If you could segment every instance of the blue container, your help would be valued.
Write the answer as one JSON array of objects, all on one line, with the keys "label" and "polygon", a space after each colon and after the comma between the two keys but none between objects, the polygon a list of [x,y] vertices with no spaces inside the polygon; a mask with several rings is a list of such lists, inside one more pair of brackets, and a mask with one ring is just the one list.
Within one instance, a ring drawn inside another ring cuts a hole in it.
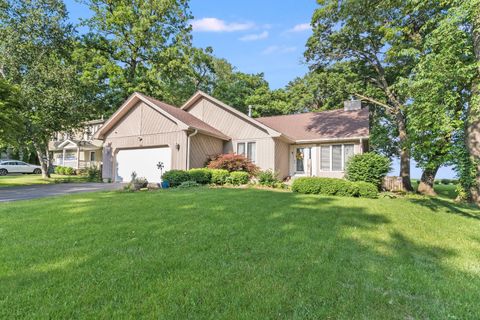
[{"label": "blue container", "polygon": [[170,184],[169,186],[169,181],[162,181],[161,184],[161,188],[164,189],[169,188]]}]

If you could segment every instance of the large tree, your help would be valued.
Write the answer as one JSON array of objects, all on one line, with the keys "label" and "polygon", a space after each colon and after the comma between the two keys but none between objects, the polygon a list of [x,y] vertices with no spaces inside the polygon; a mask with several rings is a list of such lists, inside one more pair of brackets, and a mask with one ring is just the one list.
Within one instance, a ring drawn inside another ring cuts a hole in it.
[{"label": "large tree", "polygon": [[89,29],[83,39],[83,46],[76,54],[82,58],[85,71],[83,78],[92,83],[97,83],[99,90],[98,95],[112,107],[116,107],[130,94],[135,91],[139,91],[153,95],[162,100],[172,103],[178,103],[178,95],[176,91],[181,90],[182,78],[183,74],[190,72],[190,57],[196,53],[191,51],[191,38],[189,21],[192,17],[190,13],[187,0],[172,0],[168,1],[158,0],[145,1],[139,0],[121,0],[117,1],[103,0],[85,0],[84,2],[94,14],[82,23]]},{"label": "large tree", "polygon": [[467,114],[466,135],[465,133],[466,143],[469,155],[469,160],[474,168],[474,179],[470,186],[470,190],[467,190],[472,200],[480,205],[480,0],[466,0],[459,3],[461,7],[468,12],[469,22],[470,30],[472,38],[473,52],[476,63],[476,74],[472,83],[471,90],[472,95],[468,107]]},{"label": "large tree", "polygon": [[362,78],[367,80],[382,92],[383,97],[373,97],[364,92],[357,92],[357,97],[384,109],[385,113],[395,126],[396,138],[400,160],[400,174],[405,190],[413,190],[410,179],[410,143],[408,129],[409,96],[404,83],[410,76],[417,62],[417,58],[415,54],[422,45],[424,36],[429,32],[429,24],[434,16],[442,11],[437,1],[410,1],[394,0],[382,1],[348,0],[343,1],[331,0],[321,0],[319,8],[313,13],[312,24],[314,33],[309,39],[307,44],[306,59],[312,64],[312,68],[322,68],[335,63],[347,61],[356,65],[359,71],[358,78]]},{"label": "large tree", "polygon": [[[458,142],[464,128],[465,112],[469,102],[471,82],[475,75],[475,66],[472,51],[471,38],[468,29],[464,29],[465,23],[468,19],[468,13],[456,6],[452,6],[440,18],[434,29],[426,35],[423,47],[421,51],[419,60],[411,78],[407,83],[409,87],[412,102],[410,107],[408,124],[412,149],[412,156],[423,170],[418,191],[430,195],[435,195],[433,186],[436,173],[441,166],[447,164],[455,164],[459,159]],[[464,144],[460,142],[462,149]]]},{"label": "large tree", "polygon": [[68,22],[66,8],[62,1],[54,0],[26,0],[24,1],[5,1],[1,7],[0,20],[0,69],[3,77],[18,88],[18,103],[12,107],[24,129],[15,133],[15,140],[17,144],[33,146],[36,152],[42,167],[42,176],[48,177],[49,158],[48,147],[48,141],[55,132],[69,130],[77,126],[85,119],[89,117],[88,104],[84,103],[82,85],[77,81],[79,72],[71,59],[72,48],[75,44],[73,27]]}]

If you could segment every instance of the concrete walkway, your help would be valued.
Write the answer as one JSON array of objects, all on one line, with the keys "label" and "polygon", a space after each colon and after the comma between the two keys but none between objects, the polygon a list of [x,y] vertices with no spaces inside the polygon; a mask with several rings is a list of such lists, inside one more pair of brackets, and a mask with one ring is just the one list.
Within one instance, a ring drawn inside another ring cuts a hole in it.
[{"label": "concrete walkway", "polygon": [[63,195],[74,193],[91,192],[107,190],[116,190],[121,188],[123,184],[115,183],[57,183],[59,184],[38,185],[11,187],[4,187],[0,188],[0,202],[5,202],[40,198],[52,196]]}]

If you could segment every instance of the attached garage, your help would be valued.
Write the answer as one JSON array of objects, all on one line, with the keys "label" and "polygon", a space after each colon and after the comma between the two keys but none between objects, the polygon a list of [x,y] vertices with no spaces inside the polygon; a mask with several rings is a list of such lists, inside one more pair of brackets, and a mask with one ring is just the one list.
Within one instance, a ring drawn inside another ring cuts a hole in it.
[{"label": "attached garage", "polygon": [[135,92],[105,123],[95,135],[99,139],[104,140],[102,177],[104,181],[125,182],[131,181],[131,173],[136,171],[137,177],[144,177],[150,182],[157,183],[161,182],[160,171],[156,165],[162,161],[164,166],[163,172],[173,169],[186,169],[203,166],[210,155],[221,153],[223,149],[223,142],[231,139],[219,131],[183,110]]},{"label": "attached garage", "polygon": [[115,168],[116,174],[115,181],[120,182],[129,182],[131,179],[132,172],[136,172],[137,177],[144,177],[150,182],[161,182],[160,171],[157,166],[160,161],[164,164],[163,172],[167,171],[171,169],[171,160],[172,156],[171,149],[167,146],[163,147],[151,148],[139,148],[119,150],[115,158],[116,158]]}]

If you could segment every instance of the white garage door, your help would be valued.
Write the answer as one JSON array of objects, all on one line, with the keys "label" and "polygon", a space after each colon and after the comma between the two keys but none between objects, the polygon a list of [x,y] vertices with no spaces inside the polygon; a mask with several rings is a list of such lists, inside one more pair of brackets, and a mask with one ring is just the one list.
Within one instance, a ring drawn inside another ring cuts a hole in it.
[{"label": "white garage door", "polygon": [[160,171],[157,167],[158,162],[163,162],[164,166],[163,172],[170,170],[171,166],[171,151],[169,147],[161,147],[157,148],[146,148],[136,149],[120,150],[116,157],[116,173],[117,171],[116,180],[118,182],[130,182],[132,172],[136,172],[138,177],[144,177],[150,182],[160,182]]}]

